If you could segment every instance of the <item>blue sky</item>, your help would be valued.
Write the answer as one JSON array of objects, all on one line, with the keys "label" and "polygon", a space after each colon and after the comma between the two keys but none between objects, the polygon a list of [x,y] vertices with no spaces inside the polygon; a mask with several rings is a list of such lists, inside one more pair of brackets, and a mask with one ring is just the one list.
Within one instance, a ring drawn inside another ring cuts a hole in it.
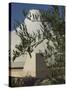
[{"label": "blue sky", "polygon": [[[31,4],[17,3],[11,3],[11,18],[10,16],[11,20],[11,30],[14,30],[14,23],[15,25],[16,21],[19,21],[21,24],[23,22],[25,17],[24,16],[22,12],[23,10],[36,9],[41,9],[45,10],[52,9],[52,6],[51,5],[47,5],[37,4]],[[59,7],[60,7],[60,6],[59,5]]]}]

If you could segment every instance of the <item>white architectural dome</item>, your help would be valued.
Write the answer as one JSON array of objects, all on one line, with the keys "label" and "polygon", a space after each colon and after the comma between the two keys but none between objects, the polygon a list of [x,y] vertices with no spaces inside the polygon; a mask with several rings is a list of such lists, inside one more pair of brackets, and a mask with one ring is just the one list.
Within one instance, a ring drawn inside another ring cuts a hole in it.
[{"label": "white architectural dome", "polygon": [[32,10],[29,10],[27,17],[28,18],[33,21],[41,21],[41,14],[39,10],[35,9],[30,9]]},{"label": "white architectural dome", "polygon": [[42,28],[44,31],[44,26],[42,24],[41,19],[41,15],[40,11],[36,9],[31,9],[33,10],[29,10],[28,14],[24,21],[25,24],[28,32],[29,34],[33,35],[33,31],[36,35],[39,30],[41,35],[42,31],[41,32]]}]

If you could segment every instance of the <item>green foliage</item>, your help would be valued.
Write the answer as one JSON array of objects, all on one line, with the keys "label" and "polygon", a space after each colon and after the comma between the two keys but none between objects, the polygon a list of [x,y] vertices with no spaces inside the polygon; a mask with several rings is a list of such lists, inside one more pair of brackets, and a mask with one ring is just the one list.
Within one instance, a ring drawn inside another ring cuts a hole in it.
[{"label": "green foliage", "polygon": [[[21,41],[21,42],[20,44],[15,46],[15,48],[18,50],[13,52],[14,57],[13,55],[13,60],[14,60],[21,55],[26,53],[27,52],[29,53],[30,57],[32,57],[31,54],[33,51],[33,47],[37,47],[40,43],[42,43],[43,40],[47,39],[48,39],[48,42],[51,40],[55,46],[55,47],[57,51],[57,53],[53,53],[53,50],[55,49],[48,44],[50,43],[47,43],[48,47],[48,49],[51,53],[51,55],[48,55],[48,54],[46,51],[47,55],[46,53],[47,56],[44,56],[48,58],[48,56],[51,57],[52,54],[54,54],[55,58],[56,56],[56,61],[58,61],[58,57],[61,57],[62,55],[61,61],[64,62],[65,50],[65,20],[64,16],[65,17],[64,13],[63,13],[65,9],[64,8],[62,5],[61,10],[62,11],[61,14],[63,15],[59,15],[59,7],[57,6],[52,6],[52,10],[50,10],[50,9],[46,11],[42,10],[44,11],[41,10],[42,19],[42,23],[44,27],[44,30],[43,28],[41,29],[43,38],[42,39],[41,41],[40,38],[41,40],[41,35],[39,29],[37,32],[38,34],[36,35],[33,31],[33,35],[30,35],[27,31],[26,25],[24,24],[20,25],[22,24],[19,25],[20,30],[19,34],[18,32],[16,32],[19,37],[20,37]],[[36,40],[37,36],[39,41],[37,43]],[[25,13],[24,14],[25,16]]]},{"label": "green foliage", "polygon": [[47,79],[41,78],[43,79],[39,78],[35,78],[30,76],[28,77],[23,77],[25,78],[17,77],[8,77],[11,79],[11,83],[10,81],[9,84],[11,87],[15,87],[26,86],[33,86],[40,85],[38,86],[43,85],[49,85],[60,84],[64,84],[65,82],[63,78],[62,77],[60,78],[61,77],[54,79],[56,78],[49,79],[51,78],[45,78]]},{"label": "green foliage", "polygon": [[[49,56],[50,59],[52,55],[54,55],[56,63],[53,65],[49,65],[48,68],[50,72],[50,73],[49,77],[51,77],[46,79],[46,80],[35,79],[31,77],[25,77],[23,80],[23,78],[21,79],[17,78],[18,81],[16,82],[15,78],[12,78],[12,85],[15,86],[23,86],[28,84],[28,82],[31,86],[31,84],[34,85],[43,85],[56,84],[60,84],[65,83],[65,9],[62,5],[61,10],[61,15],[59,15],[59,7],[57,6],[52,6],[53,9],[52,10],[42,11],[41,10],[42,19],[42,23],[44,27],[45,28],[40,31],[42,31],[42,35],[43,37],[41,41],[40,38],[41,40],[41,35],[39,29],[37,35],[33,32],[33,35],[30,35],[27,31],[27,29],[25,25],[23,24],[24,25],[19,25],[20,29],[20,30],[19,34],[18,32],[16,32],[19,37],[20,37],[21,41],[22,42],[18,44],[20,45],[16,45],[15,48],[18,50],[13,50],[13,61],[18,57],[21,55],[27,53],[25,52],[29,53],[30,57],[32,57],[31,53],[33,52],[33,47],[35,47],[35,48],[40,44],[44,41],[42,40],[48,39],[48,44],[47,42],[48,47],[47,47],[50,52],[50,53],[49,55],[47,51],[45,51],[45,58],[46,60]],[[55,47],[57,51],[58,52],[54,52],[54,48],[49,45],[49,41],[52,41],[55,46]],[[38,42],[36,42],[36,37],[38,37]],[[47,26],[44,22],[44,21],[47,22]],[[26,15],[26,13],[23,14]],[[30,84],[29,82],[30,80]],[[52,59],[51,60],[52,62]]]}]

